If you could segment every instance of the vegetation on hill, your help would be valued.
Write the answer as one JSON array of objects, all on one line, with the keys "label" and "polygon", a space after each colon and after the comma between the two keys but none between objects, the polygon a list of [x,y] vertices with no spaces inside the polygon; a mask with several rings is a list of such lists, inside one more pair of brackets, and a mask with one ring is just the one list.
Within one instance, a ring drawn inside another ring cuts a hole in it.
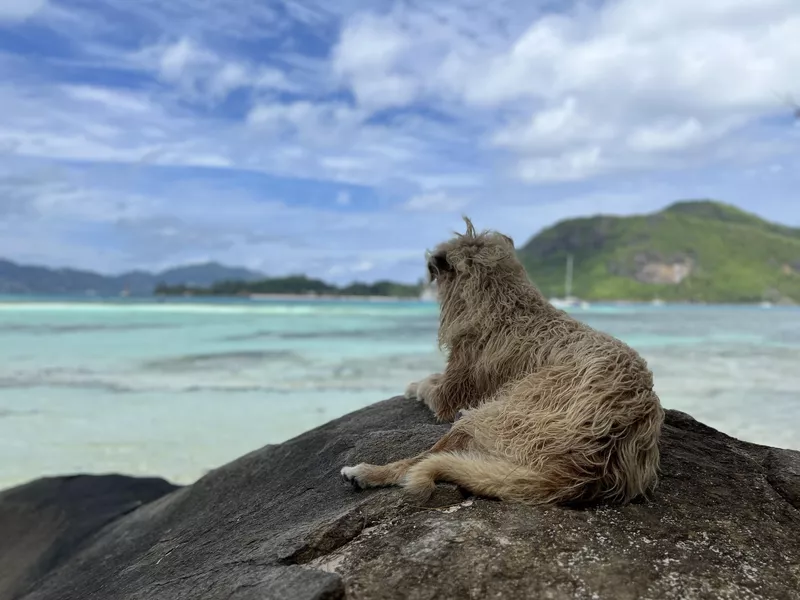
[{"label": "vegetation on hill", "polygon": [[118,275],[105,275],[89,271],[73,269],[55,269],[46,267],[16,264],[10,261],[0,260],[0,293],[15,294],[83,294],[90,293],[102,296],[115,296],[121,293],[128,293],[132,295],[151,295],[158,282],[171,285],[207,286],[224,279],[250,280],[263,277],[261,273],[238,267],[230,267],[213,262],[175,267],[156,273],[141,271],[133,271]]},{"label": "vegetation on hill", "polygon": [[303,275],[295,275],[286,277],[261,279],[253,281],[228,280],[219,282],[207,287],[171,286],[159,283],[154,292],[159,295],[225,296],[264,294],[287,295],[348,296],[419,297],[422,290],[422,284],[411,285],[387,281],[379,281],[371,284],[356,282],[344,287],[335,286],[321,280],[307,277]]},{"label": "vegetation on hill", "polygon": [[565,295],[565,267],[568,255],[573,255],[572,295],[589,300],[650,300],[657,298],[668,301],[719,302],[800,301],[800,230],[768,222],[754,215],[722,203],[704,200],[678,202],[657,213],[626,217],[596,216],[562,221],[542,231],[519,249],[519,254],[533,280],[548,297]]}]

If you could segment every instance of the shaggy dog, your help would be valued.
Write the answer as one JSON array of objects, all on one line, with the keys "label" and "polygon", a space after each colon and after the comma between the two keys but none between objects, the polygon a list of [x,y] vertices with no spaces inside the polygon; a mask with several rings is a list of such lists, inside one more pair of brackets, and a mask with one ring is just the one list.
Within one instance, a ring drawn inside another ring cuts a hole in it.
[{"label": "shaggy dog", "polygon": [[450,352],[444,373],[431,375],[407,388],[406,397],[423,401],[440,420],[455,421],[449,431],[429,450],[417,456],[381,466],[363,463],[342,469],[341,475],[358,488],[401,485],[423,502],[433,493],[437,481],[451,482],[477,495],[530,504],[604,502],[625,504],[655,489],[659,464],[659,440],[664,414],[647,363],[637,352],[614,337],[595,330],[553,307],[529,280],[509,237],[492,231],[477,233],[466,216],[467,232],[439,245],[428,257],[429,278],[437,284],[440,307],[439,345]]}]

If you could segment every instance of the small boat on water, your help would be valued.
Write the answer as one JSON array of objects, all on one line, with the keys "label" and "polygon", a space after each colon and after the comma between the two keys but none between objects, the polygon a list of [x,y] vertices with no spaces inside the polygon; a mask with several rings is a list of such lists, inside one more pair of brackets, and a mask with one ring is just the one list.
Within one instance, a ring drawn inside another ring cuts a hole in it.
[{"label": "small boat on water", "polygon": [[552,305],[560,309],[574,308],[578,307],[582,309],[588,309],[591,305],[586,301],[582,300],[572,295],[573,261],[573,257],[570,253],[567,258],[565,281],[565,296],[562,298],[550,298],[549,300]]},{"label": "small boat on water", "polygon": [[426,286],[422,291],[419,296],[419,300],[429,302],[436,301],[437,297],[436,294],[436,290],[431,286]]}]

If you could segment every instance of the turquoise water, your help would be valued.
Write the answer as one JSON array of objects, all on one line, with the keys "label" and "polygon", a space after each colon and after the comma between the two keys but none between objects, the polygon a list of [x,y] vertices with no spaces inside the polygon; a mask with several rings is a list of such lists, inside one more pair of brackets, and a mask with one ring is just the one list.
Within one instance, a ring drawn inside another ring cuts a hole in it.
[{"label": "turquoise water", "polygon": [[[43,475],[77,472],[120,472],[143,475],[159,474],[177,482],[190,482],[210,469],[266,444],[280,442],[331,419],[381,399],[402,393],[406,384],[444,366],[436,345],[437,306],[429,303],[395,302],[153,301],[39,301],[7,298],[0,306],[0,488]],[[681,409],[734,436],[759,443],[800,449],[800,310],[788,308],[681,306],[654,307],[629,305],[575,309],[577,317],[630,343],[649,360],[664,406]]]}]

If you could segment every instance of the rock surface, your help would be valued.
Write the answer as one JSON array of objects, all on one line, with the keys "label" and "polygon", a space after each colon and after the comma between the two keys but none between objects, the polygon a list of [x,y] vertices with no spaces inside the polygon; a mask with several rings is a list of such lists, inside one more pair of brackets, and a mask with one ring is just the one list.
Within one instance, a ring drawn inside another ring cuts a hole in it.
[{"label": "rock surface", "polygon": [[[662,481],[652,501],[619,508],[533,508],[462,496],[454,487],[442,485],[428,506],[411,506],[398,488],[357,492],[339,478],[340,466],[361,461],[381,462],[411,455],[431,445],[445,430],[420,404],[397,398],[375,404],[276,446],[265,447],[207,474],[193,485],[171,491],[164,482],[117,478],[119,490],[139,489],[136,502],[148,502],[132,511],[124,490],[112,502],[95,500],[96,484],[86,483],[84,502],[113,507],[82,528],[70,530],[74,519],[83,524],[94,511],[87,506],[81,515],[64,508],[78,496],[56,493],[53,480],[36,482],[0,494],[0,581],[13,583],[0,590],[1,600],[182,600],[274,600],[528,598],[571,599],[800,599],[800,453],[739,442],[678,412],[668,411],[663,440]],[[15,514],[40,515],[44,522],[64,525],[15,525]]]},{"label": "rock surface", "polygon": [[19,597],[40,578],[75,552],[80,546],[105,525],[147,503],[178,488],[161,479],[140,479],[112,475],[108,476],[74,476],[45,478],[0,493],[0,599]]}]

